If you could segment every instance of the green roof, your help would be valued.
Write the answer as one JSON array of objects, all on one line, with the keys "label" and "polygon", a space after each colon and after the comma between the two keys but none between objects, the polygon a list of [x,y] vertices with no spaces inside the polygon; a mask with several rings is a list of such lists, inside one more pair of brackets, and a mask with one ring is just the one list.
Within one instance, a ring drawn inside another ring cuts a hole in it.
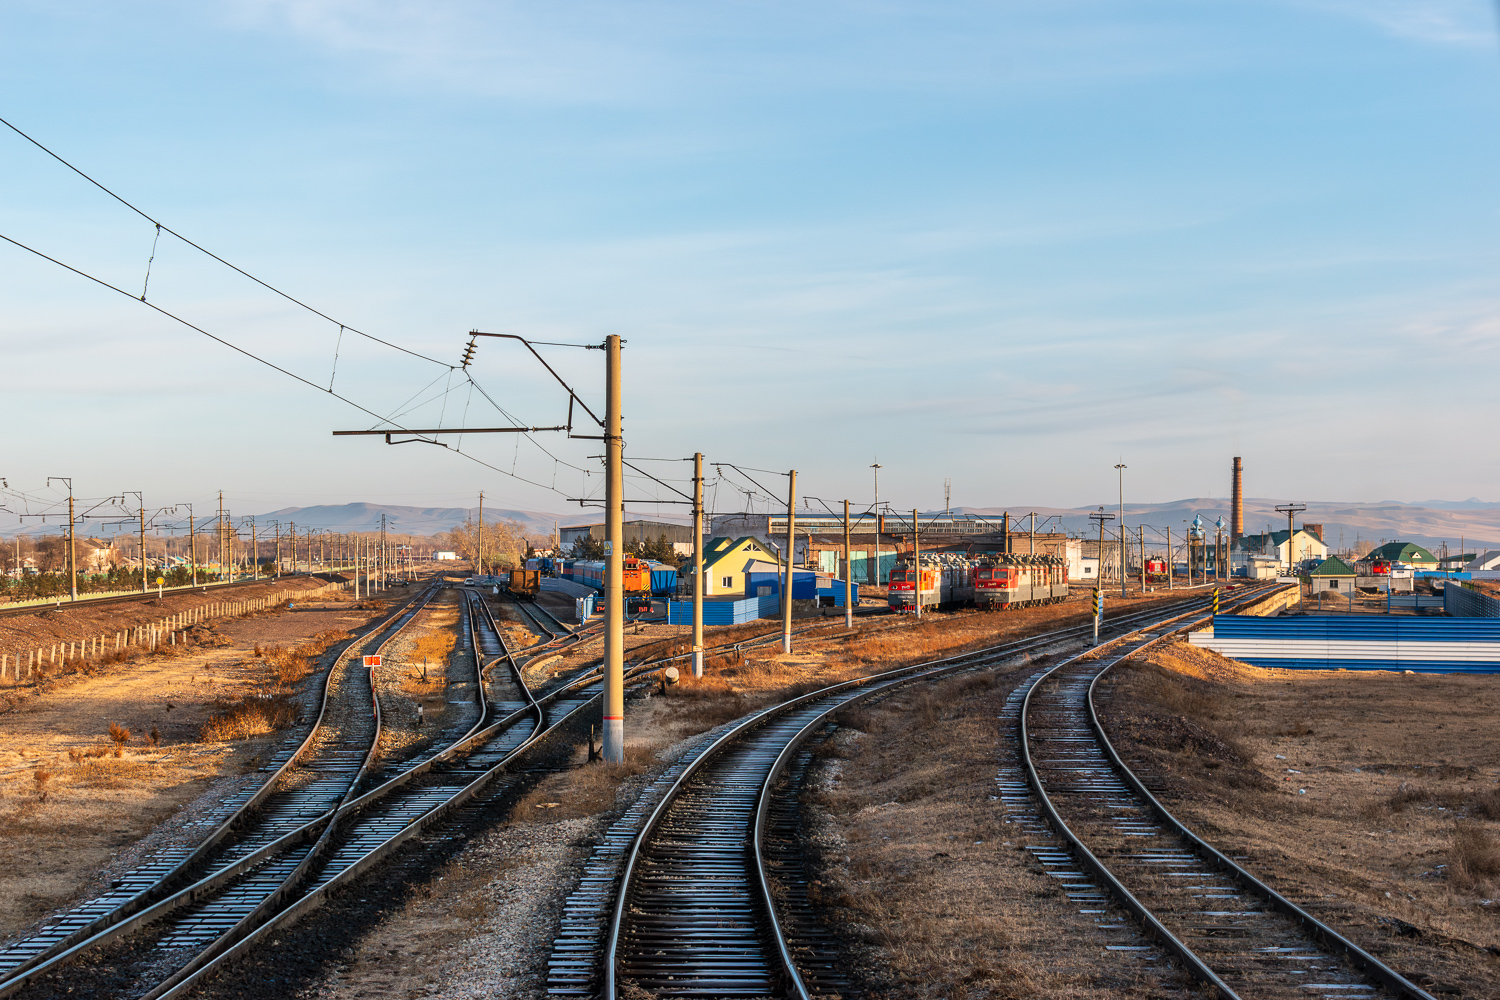
[{"label": "green roof", "polygon": [[1430,551],[1416,544],[1397,541],[1392,541],[1384,544],[1374,549],[1363,558],[1373,560],[1377,559],[1409,563],[1416,561],[1436,563],[1437,559]]},{"label": "green roof", "polygon": [[1336,556],[1329,558],[1321,563],[1308,574],[1313,577],[1352,577],[1357,575],[1355,569]]}]

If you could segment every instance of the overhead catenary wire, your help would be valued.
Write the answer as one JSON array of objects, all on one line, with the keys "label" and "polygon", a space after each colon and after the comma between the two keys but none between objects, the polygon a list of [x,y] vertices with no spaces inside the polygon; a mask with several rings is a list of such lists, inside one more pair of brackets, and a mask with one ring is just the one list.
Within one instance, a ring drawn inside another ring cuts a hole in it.
[{"label": "overhead catenary wire", "polygon": [[[296,381],[328,395],[384,423],[394,423],[389,418],[341,394],[307,379],[275,363],[233,343],[153,303],[142,299],[104,280],[61,261],[0,232],[0,239],[100,286],[135,301],[156,312]],[[507,471],[464,451],[460,447],[419,437],[413,439],[440,446],[494,471],[531,485],[561,493],[547,485]],[[413,433],[398,424],[391,428],[392,432]]]},{"label": "overhead catenary wire", "polygon": [[[115,200],[156,227],[159,233],[163,231],[275,294],[341,328],[364,338],[429,362],[451,368],[455,366],[401,346],[341,322],[234,264],[167,226],[130,202],[1,116],[0,123]],[[146,303],[144,287],[141,297],[130,296]]]}]

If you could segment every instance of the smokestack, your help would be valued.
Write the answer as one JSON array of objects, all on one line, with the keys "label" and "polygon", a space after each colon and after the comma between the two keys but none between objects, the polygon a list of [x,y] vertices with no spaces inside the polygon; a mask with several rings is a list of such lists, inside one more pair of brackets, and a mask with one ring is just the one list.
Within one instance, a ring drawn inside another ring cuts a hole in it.
[{"label": "smokestack", "polygon": [[1232,471],[1231,543],[1242,536],[1244,532],[1244,519],[1242,474],[1243,470],[1241,457],[1234,457]]}]

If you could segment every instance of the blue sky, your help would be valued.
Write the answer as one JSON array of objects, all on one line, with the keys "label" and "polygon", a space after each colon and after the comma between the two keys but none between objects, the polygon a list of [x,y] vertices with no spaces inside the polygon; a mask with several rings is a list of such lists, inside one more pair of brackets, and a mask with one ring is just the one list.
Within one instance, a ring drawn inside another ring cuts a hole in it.
[{"label": "blue sky", "polygon": [[[899,507],[940,505],[946,477],[956,504],[1075,506],[1113,497],[1116,461],[1128,463],[1127,495],[1141,502],[1226,493],[1229,456],[1244,455],[1251,494],[1314,499],[1500,499],[1500,469],[1485,452],[1500,323],[1500,54],[1494,6],[1481,0],[947,3],[545,3],[273,2],[109,4],[10,2],[0,13],[0,114],[181,233],[344,322],[445,362],[457,361],[471,327],[576,343],[626,337],[626,425],[631,453],[799,469],[806,494],[870,501],[869,463],[882,463],[881,496]],[[17,249],[0,246],[0,340],[11,421],[0,469],[10,486],[40,492],[46,475],[70,475],[85,496],[144,489],[152,505],[228,494],[239,512],[353,499],[448,506],[483,490],[497,505],[568,512],[564,498],[599,490],[597,443],[539,439],[563,466],[528,442],[469,438],[464,450],[539,487],[431,447],[331,438],[330,430],[370,426],[363,414]],[[154,229],[11,133],[0,136],[0,232],[139,294]],[[321,385],[330,378],[338,331],[164,236],[151,266],[150,300]],[[384,414],[432,383],[440,396],[402,419],[497,424],[501,416],[442,367],[344,336],[335,387]],[[509,412],[532,424],[559,422],[561,399],[519,353],[484,343],[475,378]],[[557,349],[557,365],[599,399],[599,354]]]}]

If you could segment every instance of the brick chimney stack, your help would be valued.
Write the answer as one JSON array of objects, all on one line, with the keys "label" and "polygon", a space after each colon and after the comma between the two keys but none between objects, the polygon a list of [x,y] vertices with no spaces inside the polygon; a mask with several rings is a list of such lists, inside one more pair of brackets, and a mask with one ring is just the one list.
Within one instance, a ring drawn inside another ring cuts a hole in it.
[{"label": "brick chimney stack", "polygon": [[1244,525],[1243,488],[1242,477],[1243,469],[1241,457],[1233,457],[1232,473],[1231,543],[1244,535]]}]

